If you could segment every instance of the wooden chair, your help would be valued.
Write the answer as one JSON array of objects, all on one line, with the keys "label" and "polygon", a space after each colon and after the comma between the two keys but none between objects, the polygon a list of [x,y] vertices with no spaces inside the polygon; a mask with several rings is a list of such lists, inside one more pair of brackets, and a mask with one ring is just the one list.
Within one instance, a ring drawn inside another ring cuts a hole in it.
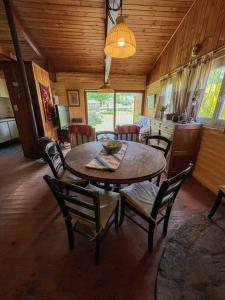
[{"label": "wooden chair", "polygon": [[117,134],[118,138],[118,140],[123,140],[130,141],[139,142],[140,128],[139,126],[135,125],[124,125],[120,126],[117,126],[116,129]]},{"label": "wooden chair", "polygon": [[69,126],[69,133],[70,143],[72,148],[81,144],[82,144],[96,140],[95,139],[95,129],[88,125],[80,124],[73,124]]},{"label": "wooden chair", "polygon": [[110,139],[117,140],[118,138],[118,134],[116,132],[112,131],[100,131],[102,132],[97,132],[96,135],[96,140],[99,141],[103,139]]},{"label": "wooden chair", "polygon": [[66,169],[65,164],[65,160],[61,149],[58,143],[59,142],[52,141],[48,143],[47,143],[43,149],[42,150],[42,155],[43,159],[47,162],[55,178],[65,182],[82,186],[86,186],[88,183],[87,181],[74,175]]},{"label": "wooden chair", "polygon": [[218,191],[217,197],[213,206],[210,211],[208,215],[208,218],[211,219],[217,210],[221,203],[223,199],[224,197],[225,199],[225,186],[220,186],[219,193]]},{"label": "wooden chair", "polygon": [[[146,145],[148,145],[155,148],[156,149],[162,151],[166,159],[169,152],[171,145],[171,141],[165,137],[156,135],[153,135],[146,138]],[[161,176],[161,174],[157,176],[157,178],[156,183],[158,187],[160,182]]]},{"label": "wooden chair", "polygon": [[[52,191],[58,203],[65,221],[69,242],[69,246],[71,250],[74,248],[74,236],[73,231],[74,231],[92,240],[95,240],[95,262],[97,265],[99,261],[100,247],[101,239],[114,222],[116,230],[118,229],[118,205],[120,197],[119,193],[110,192],[106,192],[93,186],[89,185],[85,188],[70,184],[54,179],[45,174],[44,179],[47,183]],[[62,191],[65,190],[69,190],[69,195],[65,195]],[[112,220],[113,214],[114,218]],[[87,229],[89,230],[87,234]]]},{"label": "wooden chair", "polygon": [[[151,182],[147,181],[130,185],[120,190],[121,196],[121,210],[120,225],[122,225],[125,215],[132,221],[148,233],[148,250],[151,252],[153,249],[153,242],[154,232],[155,226],[159,224],[164,219],[163,231],[163,235],[166,236],[170,214],[177,194],[182,184],[187,177],[190,173],[193,167],[193,164],[189,164],[188,168],[183,171],[174,177],[167,180],[163,182],[160,188]],[[126,206],[127,207],[134,212],[139,216],[145,220],[148,224],[148,229],[147,229],[129,216],[125,211]],[[160,213],[161,217],[159,219],[157,218]],[[163,214],[164,210],[166,212]]]}]

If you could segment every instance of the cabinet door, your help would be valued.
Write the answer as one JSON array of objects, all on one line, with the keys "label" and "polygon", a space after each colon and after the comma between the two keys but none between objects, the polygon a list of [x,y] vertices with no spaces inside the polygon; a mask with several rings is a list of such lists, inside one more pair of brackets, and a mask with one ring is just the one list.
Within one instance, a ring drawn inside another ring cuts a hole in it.
[{"label": "cabinet door", "polygon": [[0,78],[0,97],[10,98],[9,97],[8,91],[5,80]]},{"label": "cabinet door", "polygon": [[1,122],[0,125],[0,143],[7,142],[5,141],[10,141],[11,139],[11,137],[9,127],[7,122]]},{"label": "cabinet door", "polygon": [[16,123],[13,119],[13,121],[9,121],[8,123],[11,136],[12,139],[18,138],[19,136],[18,130],[17,127]]}]

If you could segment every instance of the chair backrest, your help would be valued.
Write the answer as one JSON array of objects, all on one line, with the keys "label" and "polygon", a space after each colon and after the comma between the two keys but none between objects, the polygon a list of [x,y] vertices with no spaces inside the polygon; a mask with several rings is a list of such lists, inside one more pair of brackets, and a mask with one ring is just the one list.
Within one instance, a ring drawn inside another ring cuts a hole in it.
[{"label": "chair backrest", "polygon": [[69,133],[71,146],[72,148],[81,144],[96,140],[95,139],[95,129],[88,125],[80,124],[71,124],[69,127]]},{"label": "chair backrest", "polygon": [[146,145],[148,145],[157,149],[163,152],[165,157],[167,157],[169,151],[171,146],[171,141],[165,137],[157,135],[153,135],[146,138]]},{"label": "chair backrest", "polygon": [[61,177],[61,173],[64,172],[65,169],[64,158],[62,151],[58,143],[59,142],[52,141],[48,143],[47,143],[43,149],[42,155],[43,159],[47,162],[55,178],[59,178]]},{"label": "chair backrest", "polygon": [[97,132],[96,135],[96,140],[98,141],[106,139],[110,139],[117,140],[118,138],[118,134],[116,132],[112,131],[100,131],[102,132]]},{"label": "chair backrest", "polygon": [[118,135],[118,140],[125,140],[130,141],[139,142],[139,139],[140,127],[136,125],[123,125],[121,126],[117,125],[116,130],[116,131]]},{"label": "chair backrest", "polygon": [[172,206],[178,192],[182,185],[184,181],[192,171],[194,165],[191,162],[188,167],[184,170],[175,176],[163,182],[157,194],[152,210],[151,217],[156,218],[158,212],[162,207],[170,205]]},{"label": "chair backrest", "polygon": [[[93,191],[76,185],[72,185],[53,178],[47,175],[43,177],[53,193],[58,203],[64,218],[67,220],[71,220],[73,216],[79,220],[90,223],[95,225],[96,232],[99,232],[100,228],[100,205],[99,194],[97,191]],[[68,195],[62,192],[67,189]],[[69,195],[71,191],[72,195]]]}]

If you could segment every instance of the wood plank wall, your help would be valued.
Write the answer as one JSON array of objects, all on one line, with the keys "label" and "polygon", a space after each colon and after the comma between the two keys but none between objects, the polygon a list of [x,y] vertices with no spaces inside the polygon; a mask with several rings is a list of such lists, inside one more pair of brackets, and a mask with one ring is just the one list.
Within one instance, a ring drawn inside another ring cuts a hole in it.
[{"label": "wood plank wall", "polygon": [[[68,105],[67,90],[79,90],[80,100],[80,107],[69,107],[70,114],[70,118],[83,118],[85,123],[86,119],[85,90],[95,90],[99,88],[103,83],[103,74],[87,73],[79,73],[69,72],[67,73],[57,73],[56,77],[58,82],[51,82],[52,89],[55,94],[59,97],[59,102],[62,104]],[[110,83],[113,89],[120,90],[125,90],[134,91],[136,90],[145,91],[146,87],[146,76],[136,75],[120,75],[112,74],[110,77]]]},{"label": "wood plank wall", "polygon": [[225,132],[222,130],[213,128],[203,127],[201,144],[193,176],[205,186],[211,190],[212,192],[217,193],[218,189],[220,185],[225,185]]},{"label": "wood plank wall", "polygon": [[178,67],[187,63],[191,60],[191,54],[192,48],[196,43],[200,43],[202,46],[199,56],[203,55],[224,45],[225,45],[225,0],[197,0],[183,22],[180,27],[151,71],[148,83],[152,83],[159,80],[160,76],[164,75],[172,71]]}]

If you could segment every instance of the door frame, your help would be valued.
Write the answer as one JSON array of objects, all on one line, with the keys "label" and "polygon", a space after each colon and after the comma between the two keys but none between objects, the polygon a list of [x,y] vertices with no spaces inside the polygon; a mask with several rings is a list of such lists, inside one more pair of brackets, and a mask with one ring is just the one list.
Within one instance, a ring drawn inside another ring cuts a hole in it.
[{"label": "door frame", "polygon": [[[115,89],[113,93],[114,94],[113,99],[114,97],[114,110],[113,123],[113,127],[115,130],[116,113],[116,93],[141,93],[142,95],[142,101],[141,110],[141,114],[143,114],[144,110],[144,103],[146,91],[144,90],[117,90]],[[95,92],[98,90],[96,89],[86,89],[84,90],[85,108],[85,115],[87,125],[88,123],[88,111],[87,96],[87,92]]]}]

